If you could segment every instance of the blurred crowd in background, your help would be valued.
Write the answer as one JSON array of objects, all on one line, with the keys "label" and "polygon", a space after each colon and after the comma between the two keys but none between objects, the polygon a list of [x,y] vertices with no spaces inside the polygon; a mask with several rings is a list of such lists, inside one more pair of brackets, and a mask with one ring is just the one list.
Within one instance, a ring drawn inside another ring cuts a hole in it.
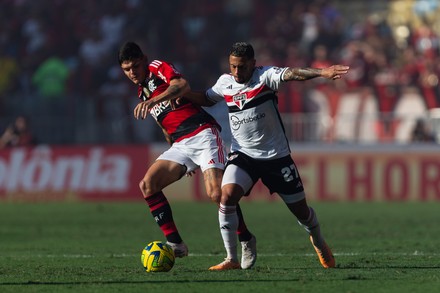
[{"label": "blurred crowd in background", "polygon": [[[49,144],[122,143],[140,143],[162,141],[161,132],[152,119],[137,122],[131,113],[137,101],[137,89],[124,77],[117,61],[117,52],[122,43],[129,40],[138,42],[151,60],[162,59],[171,62],[185,75],[194,90],[202,90],[214,84],[219,75],[228,71],[227,58],[232,42],[247,41],[254,45],[258,65],[322,67],[337,63],[351,66],[350,73],[338,82],[328,82],[318,79],[308,82],[291,82],[281,88],[279,94],[279,106],[285,120],[289,138],[294,141],[361,142],[407,142],[418,139],[412,135],[416,125],[426,132],[425,140],[436,142],[440,103],[440,2],[436,0],[361,1],[289,0],[204,0],[168,1],[135,0],[91,1],[58,0],[3,0],[0,4],[0,130],[4,132],[17,116],[26,117],[36,141]],[[411,118],[408,123],[402,123],[402,116]],[[399,134],[399,125],[405,125],[403,134]]]}]

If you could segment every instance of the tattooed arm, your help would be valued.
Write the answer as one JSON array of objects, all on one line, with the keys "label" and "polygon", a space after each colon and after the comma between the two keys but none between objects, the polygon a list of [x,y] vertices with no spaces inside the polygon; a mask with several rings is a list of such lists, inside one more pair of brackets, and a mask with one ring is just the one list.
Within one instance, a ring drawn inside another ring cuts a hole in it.
[{"label": "tattooed arm", "polygon": [[329,79],[340,79],[342,75],[347,73],[349,68],[348,66],[340,65],[334,65],[329,67],[321,69],[315,68],[288,68],[284,73],[282,79],[285,81],[292,81],[290,80],[302,81],[318,77],[323,77]]}]

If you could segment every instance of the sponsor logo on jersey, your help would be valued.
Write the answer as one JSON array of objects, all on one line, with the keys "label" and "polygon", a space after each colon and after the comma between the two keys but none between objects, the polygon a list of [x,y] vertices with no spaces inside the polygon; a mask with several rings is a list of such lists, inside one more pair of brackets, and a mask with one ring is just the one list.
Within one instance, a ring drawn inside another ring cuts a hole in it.
[{"label": "sponsor logo on jersey", "polygon": [[168,102],[170,101],[164,101],[166,102],[162,102],[156,105],[150,110],[150,114],[157,120],[157,118],[160,114],[166,110],[170,103]]},{"label": "sponsor logo on jersey", "polygon": [[241,109],[242,109],[244,105],[247,98],[246,94],[237,94],[239,95],[234,95],[232,98],[233,102]]},{"label": "sponsor logo on jersey", "polygon": [[233,130],[237,130],[242,126],[240,125],[256,122],[261,119],[265,118],[265,113],[257,113],[256,115],[244,118],[241,119],[234,115],[233,115],[230,117],[231,127]]}]

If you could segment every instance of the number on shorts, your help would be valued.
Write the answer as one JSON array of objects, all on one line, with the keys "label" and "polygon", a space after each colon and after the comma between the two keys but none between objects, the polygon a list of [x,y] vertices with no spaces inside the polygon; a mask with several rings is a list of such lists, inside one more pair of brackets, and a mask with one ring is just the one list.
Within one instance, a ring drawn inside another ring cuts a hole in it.
[{"label": "number on shorts", "polygon": [[281,174],[282,172],[285,181],[288,182],[292,181],[293,179],[298,177],[298,174],[297,169],[296,169],[294,164],[293,164],[288,167],[285,167],[281,169]]}]

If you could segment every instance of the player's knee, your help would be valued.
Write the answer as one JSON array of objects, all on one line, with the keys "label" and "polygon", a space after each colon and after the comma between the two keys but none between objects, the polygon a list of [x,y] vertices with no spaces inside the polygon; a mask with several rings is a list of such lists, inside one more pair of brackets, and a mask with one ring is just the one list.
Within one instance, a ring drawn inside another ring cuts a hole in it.
[{"label": "player's knee", "polygon": [[144,198],[148,197],[147,196],[146,189],[147,191],[147,189],[146,183],[143,178],[139,183],[139,187],[142,193]]},{"label": "player's knee", "polygon": [[232,195],[233,194],[226,193],[225,195],[225,193],[221,195],[221,198],[220,203],[224,205],[235,205],[239,203],[240,197]]},{"label": "player's knee", "polygon": [[225,205],[237,205],[244,193],[243,189],[239,186],[234,184],[227,184],[229,185],[225,185],[222,189],[221,201],[220,202]]},{"label": "player's knee", "polygon": [[148,196],[157,192],[161,190],[157,190],[156,185],[153,180],[149,177],[146,177],[142,179],[139,184],[139,187],[142,193],[144,198],[148,197]]},{"label": "player's knee", "polygon": [[221,202],[222,193],[220,188],[216,188],[212,190],[208,193],[208,195],[212,201],[218,204]]}]

